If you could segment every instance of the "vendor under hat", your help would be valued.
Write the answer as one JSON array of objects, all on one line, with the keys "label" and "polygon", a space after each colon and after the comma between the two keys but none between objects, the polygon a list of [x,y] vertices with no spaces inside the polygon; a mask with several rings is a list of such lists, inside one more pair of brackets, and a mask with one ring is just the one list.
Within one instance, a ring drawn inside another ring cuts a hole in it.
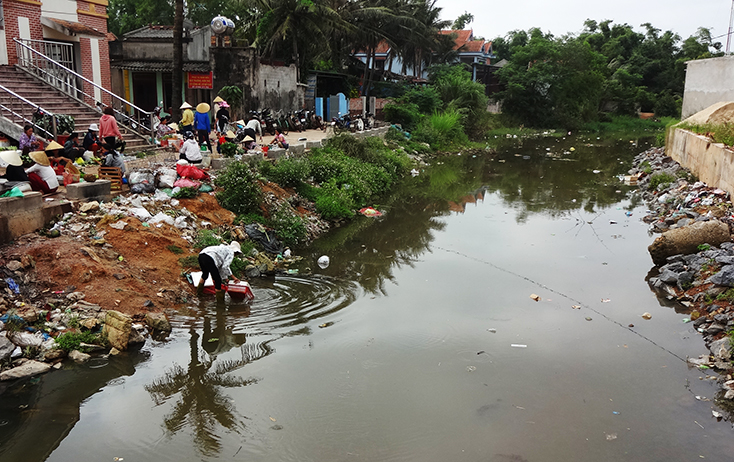
[{"label": "vendor under hat", "polygon": [[20,156],[20,151],[16,150],[14,151],[0,151],[0,159],[6,163],[12,166],[22,166],[22,160]]},{"label": "vendor under hat", "polygon": [[29,153],[29,155],[32,160],[38,164],[44,166],[49,166],[50,162],[47,155],[42,151],[34,151]]},{"label": "vendor under hat", "polygon": [[45,149],[46,153],[47,152],[64,149],[64,147],[60,144],[55,141],[51,141]]},{"label": "vendor under hat", "polygon": [[213,101],[213,103],[220,103],[226,101],[224,100],[219,96],[217,96]]},{"label": "vendor under hat", "polygon": [[189,103],[185,102],[180,106],[180,109],[191,109],[193,108]]},{"label": "vendor under hat", "polygon": [[237,138],[236,137],[236,136],[232,130],[228,130],[225,134],[225,137],[231,139]]},{"label": "vendor under hat", "polygon": [[92,124],[91,123],[88,129],[89,131],[93,131],[98,132],[99,130],[98,125],[95,123]]},{"label": "vendor under hat", "polygon": [[196,111],[200,113],[208,113],[210,110],[210,105],[206,103],[202,102],[203,103],[199,103],[196,108]]}]

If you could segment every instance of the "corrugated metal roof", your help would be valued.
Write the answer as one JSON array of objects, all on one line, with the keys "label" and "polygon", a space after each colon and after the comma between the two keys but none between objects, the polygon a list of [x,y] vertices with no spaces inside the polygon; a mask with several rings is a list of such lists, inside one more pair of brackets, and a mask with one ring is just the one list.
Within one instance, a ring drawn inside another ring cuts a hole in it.
[{"label": "corrugated metal roof", "polygon": [[[140,72],[171,72],[173,68],[172,61],[146,61],[124,60],[110,62],[110,67],[114,68]],[[210,72],[210,67],[209,62],[184,62],[183,69],[186,72]]]},{"label": "corrugated metal roof", "polygon": [[173,26],[159,25],[150,25],[128,32],[123,35],[123,39],[168,39],[173,40]]}]

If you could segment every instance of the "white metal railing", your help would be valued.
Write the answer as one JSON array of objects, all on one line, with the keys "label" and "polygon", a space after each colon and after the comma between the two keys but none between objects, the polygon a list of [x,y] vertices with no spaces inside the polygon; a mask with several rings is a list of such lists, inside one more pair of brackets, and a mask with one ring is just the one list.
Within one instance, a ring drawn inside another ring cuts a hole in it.
[{"label": "white metal railing", "polygon": [[[117,120],[125,124],[132,130],[143,136],[149,136],[153,133],[152,124],[153,120],[152,113],[144,110],[84,77],[36,48],[43,48],[33,42],[44,42],[25,39],[12,38],[16,45],[19,66],[90,108],[99,110],[103,104],[100,97],[95,95],[103,95],[115,112]],[[66,49],[52,47],[44,50],[64,56]],[[48,42],[64,45],[58,42]],[[73,56],[73,48],[70,56]]]},{"label": "white metal railing", "polygon": [[[35,132],[46,139],[56,139],[57,131],[56,118],[54,114],[49,111],[19,95],[2,85],[0,85],[0,111],[7,119],[21,126],[28,124],[33,125]],[[51,116],[51,131],[46,130],[36,123],[38,120],[37,115],[45,114]]]}]

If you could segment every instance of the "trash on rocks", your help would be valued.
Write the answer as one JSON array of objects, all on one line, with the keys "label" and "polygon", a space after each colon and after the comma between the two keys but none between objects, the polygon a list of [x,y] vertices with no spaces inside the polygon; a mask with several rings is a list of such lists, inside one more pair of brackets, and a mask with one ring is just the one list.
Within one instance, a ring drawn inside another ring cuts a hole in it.
[{"label": "trash on rocks", "polygon": [[18,284],[11,278],[6,278],[5,280],[8,289],[16,294],[19,294],[20,292]]},{"label": "trash on rocks", "polygon": [[34,333],[22,331],[20,332],[9,332],[7,335],[8,340],[17,346],[22,348],[31,347],[40,348],[44,341],[45,341],[44,334],[40,332],[34,332]]},{"label": "trash on rocks", "polygon": [[245,231],[250,238],[261,244],[266,251],[277,255],[283,251],[284,247],[282,243],[277,238],[275,231],[266,229],[263,225],[256,223],[245,225]]}]

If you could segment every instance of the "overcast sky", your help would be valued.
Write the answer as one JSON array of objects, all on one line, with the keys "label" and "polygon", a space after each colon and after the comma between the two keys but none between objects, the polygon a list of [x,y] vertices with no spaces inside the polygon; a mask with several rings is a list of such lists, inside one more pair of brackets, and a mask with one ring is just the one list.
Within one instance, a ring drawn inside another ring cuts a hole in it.
[{"label": "overcast sky", "polygon": [[714,36],[724,35],[718,39],[725,47],[732,1],[728,0],[580,0],[507,0],[503,1],[471,0],[438,0],[436,5],[442,8],[442,19],[453,20],[466,11],[472,13],[476,19],[470,25],[476,35],[491,39],[517,29],[527,30],[533,27],[538,27],[545,32],[550,32],[556,36],[581,32],[585,19],[593,19],[599,22],[606,19],[622,24],[627,23],[638,31],[642,31],[639,25],[649,22],[655,27],[663,31],[670,30],[679,34],[684,39],[695,33],[698,27],[708,27]]}]

